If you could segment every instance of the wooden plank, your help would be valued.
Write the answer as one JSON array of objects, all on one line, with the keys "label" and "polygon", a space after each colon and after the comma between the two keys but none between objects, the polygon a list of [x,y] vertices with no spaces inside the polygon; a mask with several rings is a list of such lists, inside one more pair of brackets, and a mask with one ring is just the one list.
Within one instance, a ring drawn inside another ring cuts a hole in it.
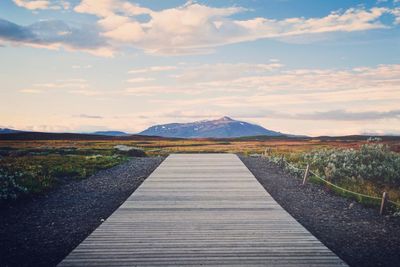
[{"label": "wooden plank", "polygon": [[239,159],[234,154],[171,154],[122,205],[97,229],[62,261],[59,266],[184,266],[197,265],[220,266],[346,266],[346,264],[312,235],[276,203]]}]

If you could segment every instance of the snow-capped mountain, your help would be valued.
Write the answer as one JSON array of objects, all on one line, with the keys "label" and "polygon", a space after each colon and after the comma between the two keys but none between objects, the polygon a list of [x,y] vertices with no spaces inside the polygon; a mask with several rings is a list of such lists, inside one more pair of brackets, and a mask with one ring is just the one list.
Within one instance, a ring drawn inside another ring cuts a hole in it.
[{"label": "snow-capped mountain", "polygon": [[250,136],[257,136],[261,135],[272,136],[283,136],[282,133],[266,129],[258,125],[252,124],[242,121],[238,121],[225,116],[216,120],[205,120],[188,123],[173,123],[153,126],[139,133],[142,135],[167,137],[190,138],[226,138]]}]

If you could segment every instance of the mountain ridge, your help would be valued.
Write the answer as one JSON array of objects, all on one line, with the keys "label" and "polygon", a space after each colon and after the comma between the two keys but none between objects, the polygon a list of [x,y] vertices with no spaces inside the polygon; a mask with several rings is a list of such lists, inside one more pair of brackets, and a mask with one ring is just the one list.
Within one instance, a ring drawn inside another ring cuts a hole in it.
[{"label": "mountain ridge", "polygon": [[225,116],[218,119],[212,120],[206,120],[184,123],[173,123],[154,125],[139,133],[140,135],[168,137],[185,138],[234,138],[248,136],[257,136],[261,135],[270,136],[286,136],[279,132],[267,129],[261,126],[243,121],[235,120],[227,116]]},{"label": "mountain ridge", "polygon": [[13,133],[24,132],[22,131],[8,128],[0,128],[0,134],[8,134]]},{"label": "mountain ridge", "polygon": [[90,132],[89,134],[99,135],[108,136],[127,136],[131,135],[131,134],[121,131],[114,131],[110,130],[112,131],[102,131]]}]

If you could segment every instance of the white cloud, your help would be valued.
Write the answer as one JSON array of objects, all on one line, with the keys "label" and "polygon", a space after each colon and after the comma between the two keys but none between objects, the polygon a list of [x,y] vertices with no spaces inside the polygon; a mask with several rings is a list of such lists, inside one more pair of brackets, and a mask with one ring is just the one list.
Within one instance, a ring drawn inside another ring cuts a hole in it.
[{"label": "white cloud", "polygon": [[27,9],[33,10],[40,9],[48,9],[50,5],[50,1],[44,0],[31,0],[33,1],[27,0],[13,0],[16,5],[20,7],[23,7]]},{"label": "white cloud", "polygon": [[112,57],[114,53],[114,48],[109,45],[105,37],[101,36],[96,25],[76,25],[72,26],[60,20],[40,20],[27,26],[22,26],[0,18],[0,43],[4,44],[19,45],[23,45],[38,48],[44,48],[54,50],[64,49],[67,51],[81,51],[93,54],[94,55],[108,57]]},{"label": "white cloud", "polygon": [[81,89],[79,90],[70,90],[69,93],[78,95],[89,96],[97,96],[104,95],[104,93],[99,91],[93,90],[89,90]]},{"label": "white cloud", "polygon": [[280,63],[276,62],[268,63],[260,63],[256,64],[246,63],[227,63],[205,64],[198,65],[192,66],[189,65],[184,68],[182,68],[182,72],[177,74],[173,76],[180,82],[188,83],[189,82],[201,82],[214,81],[225,80],[229,84],[231,80],[239,77],[257,74],[264,74],[273,72],[278,70],[284,67],[284,65]]},{"label": "white cloud", "polygon": [[[348,32],[387,28],[391,26],[381,23],[380,18],[385,14],[397,15],[397,10],[381,7],[375,7],[368,9],[358,7],[342,11],[332,12],[325,17],[315,18],[289,18],[280,20],[258,17],[246,20],[236,20],[231,18],[232,15],[246,11],[246,9],[238,7],[215,8],[189,1],[184,6],[156,11],[121,0],[84,0],[74,10],[78,12],[93,14],[99,17],[98,24],[103,30],[102,35],[119,44],[128,44],[142,49],[148,53],[161,54],[177,54],[206,53],[211,52],[213,48],[223,45],[266,38],[284,39],[293,36],[338,32]],[[149,20],[144,22],[138,20],[135,16],[143,14],[149,15]]]},{"label": "white cloud", "polygon": [[116,15],[111,15],[98,21],[99,25],[106,31],[102,33],[102,35],[109,38],[123,43],[126,42],[135,42],[139,41],[144,37],[145,33],[140,23],[131,20],[127,17]]},{"label": "white cloud", "polygon": [[396,24],[400,24],[400,8],[395,8],[391,10],[391,14],[395,17],[395,22]]},{"label": "white cloud", "polygon": [[[343,110],[348,113],[342,115],[353,119],[365,115],[371,116],[372,111],[384,116],[388,110],[398,110],[398,104],[400,100],[400,65],[380,65],[373,67],[358,67],[350,69],[279,69],[272,71],[268,71],[254,75],[244,71],[240,73],[233,71],[230,76],[224,73],[213,76],[218,69],[231,68],[236,66],[223,67],[220,63],[202,68],[202,66],[192,67],[202,69],[201,76],[191,76],[192,68],[182,68],[178,75],[186,78],[185,83],[178,79],[176,85],[152,87],[131,88],[125,94],[152,96],[151,101],[153,105],[173,107],[179,106],[182,111],[199,111],[199,107],[206,107],[207,112],[218,112],[226,114],[238,114],[238,111],[252,111],[252,114],[256,113],[268,115],[268,110],[273,111],[285,110],[285,113],[297,113],[306,114],[300,118],[305,119],[307,114],[312,114],[318,112],[328,112],[332,110]],[[195,98],[187,99],[186,94],[196,94]],[[164,97],[174,94],[174,99]],[[353,115],[361,112],[366,112],[358,115]],[[250,63],[248,69],[252,68]]]},{"label": "white cloud", "polygon": [[133,79],[128,79],[127,82],[130,83],[141,83],[155,80],[152,78],[131,78]]},{"label": "white cloud", "polygon": [[55,10],[62,9],[69,9],[70,5],[69,2],[62,0],[55,1],[47,0],[13,0],[13,1],[17,6],[25,8],[31,10],[40,10],[51,9]]},{"label": "white cloud", "polygon": [[106,17],[115,15],[117,13],[123,13],[121,14],[132,16],[152,13],[152,10],[145,8],[141,7],[138,5],[131,3],[127,1],[119,0],[82,0],[79,5],[74,8],[75,11],[79,13],[86,13],[96,15],[100,17]]},{"label": "white cloud", "polygon": [[33,85],[34,87],[39,88],[46,88],[50,89],[57,88],[82,88],[80,89],[87,88],[88,86],[88,84],[86,80],[84,79],[66,79],[62,80],[58,80],[54,82],[50,83],[37,83]]},{"label": "white cloud", "polygon": [[32,84],[31,88],[27,88],[19,90],[19,92],[23,93],[38,94],[48,92],[54,90],[66,90],[85,91],[89,86],[88,82],[84,79],[76,78],[71,78],[73,79],[69,79],[57,80],[53,82],[38,83]]},{"label": "white cloud", "polygon": [[137,74],[153,72],[159,72],[175,70],[178,68],[175,66],[152,66],[150,67],[137,69],[133,69],[129,71],[128,72],[128,73],[133,74]]},{"label": "white cloud", "polygon": [[[367,67],[341,70],[333,69],[305,69],[283,70],[276,73],[267,73],[264,75],[247,75],[249,76],[234,74],[231,77],[227,76],[223,79],[200,82],[196,85],[200,87],[231,90],[237,89],[246,90],[251,90],[254,92],[270,94],[272,92],[282,94],[286,92],[295,93],[293,92],[306,93],[311,91],[324,92],[337,92],[349,90],[366,89],[377,89],[400,88],[400,65],[395,64],[393,65],[379,65],[375,67]],[[182,76],[190,74],[190,70]],[[202,74],[203,77],[207,75]]]},{"label": "white cloud", "polygon": [[[138,74],[146,73],[149,77],[136,77],[126,81],[133,83],[140,83],[152,81],[152,86],[138,86],[123,90],[116,94],[143,95],[152,95],[155,99],[169,94],[186,95],[197,95],[196,101],[205,101],[197,104],[218,103],[215,99],[210,100],[211,95],[229,94],[231,101],[221,103],[221,105],[238,105],[245,104],[247,98],[253,103],[262,104],[273,106],[283,103],[302,104],[317,102],[324,103],[377,100],[390,100],[399,99],[400,81],[400,64],[384,65],[378,65],[374,67],[360,67],[341,69],[286,69],[282,63],[261,64],[239,63],[233,64],[223,63],[211,64],[187,65],[183,68],[178,68],[173,75],[161,79],[151,71],[152,67],[132,70],[131,73]],[[165,103],[174,101],[168,98]],[[180,98],[174,105],[179,105]]]},{"label": "white cloud", "polygon": [[70,68],[75,69],[91,69],[93,66],[89,64],[90,65],[74,65]]},{"label": "white cloud", "polygon": [[70,8],[71,5],[70,4],[67,0],[61,0],[60,3],[60,4],[62,7],[62,8],[66,10]]},{"label": "white cloud", "polygon": [[82,114],[78,114],[80,115],[76,115],[72,117],[76,117],[86,119],[102,119],[105,117],[98,115]]},{"label": "white cloud", "polygon": [[176,93],[180,93],[185,90],[180,89],[182,88],[172,87],[162,86],[156,85],[152,85],[154,86],[142,86],[127,88],[121,91],[120,94],[124,95],[145,96],[149,96],[165,94]]},{"label": "white cloud", "polygon": [[[202,54],[213,52],[216,47],[231,44],[268,38],[291,42],[295,38],[307,36],[306,41],[311,42],[329,33],[363,31],[375,29],[384,29],[392,27],[400,23],[400,8],[376,7],[368,9],[360,7],[352,8],[342,11],[334,11],[322,17],[307,18],[299,17],[280,19],[274,19],[262,17],[255,17],[245,20],[234,19],[232,15],[249,11],[240,7],[213,7],[189,1],[185,5],[161,10],[153,10],[125,0],[82,0],[73,10],[78,13],[94,15],[98,18],[96,24],[89,27],[71,27],[66,24],[55,21],[40,22],[26,27],[7,23],[7,29],[0,33],[0,40],[49,49],[57,49],[64,48],[70,51],[83,51],[99,56],[112,57],[116,51],[129,47],[137,48],[151,54],[171,55]],[[31,9],[54,9],[69,8],[69,2],[61,0],[57,1],[41,0],[30,1],[24,0],[14,0],[17,5]],[[394,16],[395,21],[382,23],[384,14]]]},{"label": "white cloud", "polygon": [[39,94],[43,93],[43,90],[35,89],[24,89],[20,90],[21,93],[32,94]]}]

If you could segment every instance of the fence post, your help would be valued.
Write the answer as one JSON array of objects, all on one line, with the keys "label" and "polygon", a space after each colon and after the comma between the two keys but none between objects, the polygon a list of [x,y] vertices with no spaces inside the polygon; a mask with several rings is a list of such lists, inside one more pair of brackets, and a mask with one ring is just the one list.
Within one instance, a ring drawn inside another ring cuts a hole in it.
[{"label": "fence post", "polygon": [[264,153],[264,155],[262,156],[267,157],[267,148],[265,148]]},{"label": "fence post", "polygon": [[303,179],[303,181],[302,185],[305,185],[307,181],[309,173],[310,164],[307,164]]},{"label": "fence post", "polygon": [[284,156],[285,155],[281,155],[280,164],[280,165],[283,169],[285,167]]},{"label": "fence post", "polygon": [[381,203],[380,210],[380,215],[384,215],[382,214],[384,213],[388,198],[387,192],[383,192]]}]

